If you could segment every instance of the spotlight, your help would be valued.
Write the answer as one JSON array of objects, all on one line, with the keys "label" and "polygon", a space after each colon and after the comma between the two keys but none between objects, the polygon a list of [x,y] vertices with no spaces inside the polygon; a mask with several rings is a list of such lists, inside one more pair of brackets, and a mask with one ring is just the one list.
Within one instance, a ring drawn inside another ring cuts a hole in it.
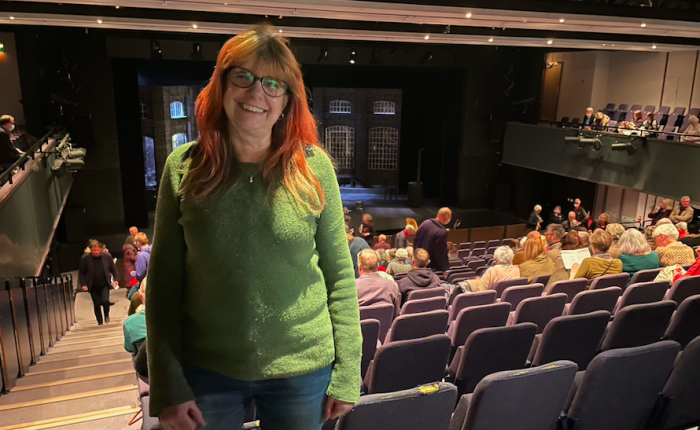
[{"label": "spotlight", "polygon": [[419,62],[420,65],[424,65],[431,61],[433,58],[433,53],[431,52],[426,52],[426,53],[421,59]]},{"label": "spotlight", "polygon": [[351,51],[350,58],[348,62],[351,64],[355,64],[356,51],[355,48],[352,48]]},{"label": "spotlight", "polygon": [[203,60],[203,56],[201,52],[201,43],[197,42],[193,42],[193,49],[189,59],[197,61],[201,61]]},{"label": "spotlight", "polygon": [[488,41],[490,43],[492,43],[494,40],[494,38],[489,38]]},{"label": "spotlight", "polygon": [[321,63],[320,62],[327,59],[329,51],[328,48],[324,48],[326,47],[322,48],[317,61],[317,62]]},{"label": "spotlight", "polygon": [[151,59],[159,60],[163,60],[162,52],[159,41],[157,40],[152,40],[150,41],[151,49],[151,53],[150,55]]},{"label": "spotlight", "polygon": [[98,24],[102,24],[104,22],[100,19],[98,19],[97,22]]},{"label": "spotlight", "polygon": [[561,18],[563,19],[559,19],[560,24],[561,23],[564,23],[565,21],[565,19]]},{"label": "spotlight", "polygon": [[429,34],[428,36],[427,34],[424,38],[424,40],[429,40],[430,38]]},{"label": "spotlight", "polygon": [[465,17],[467,18],[471,18],[472,17],[472,13],[471,12],[467,12],[469,13],[466,13]]},{"label": "spotlight", "polygon": [[618,142],[613,143],[611,146],[612,151],[626,151],[629,157],[630,156],[635,155],[637,151],[635,146],[630,142],[626,142],[622,143]]},{"label": "spotlight", "polygon": [[553,39],[552,41],[551,39],[547,41],[548,46],[549,45],[552,45],[553,43]]},{"label": "spotlight", "polygon": [[641,26],[642,28],[646,28],[647,24],[646,26],[646,23],[642,23]]},{"label": "spotlight", "polygon": [[654,45],[652,45],[652,49],[655,49],[653,50],[657,49],[657,47],[654,43]]},{"label": "spotlight", "polygon": [[580,136],[574,137],[565,137],[565,143],[573,143],[577,144],[580,148],[584,148],[587,146],[593,146],[594,151],[599,151],[602,147],[602,143],[599,138],[587,138]]},{"label": "spotlight", "polygon": [[197,29],[198,27],[198,25],[197,24],[193,24],[192,27],[193,29]]},{"label": "spotlight", "polygon": [[9,19],[11,20],[15,20],[15,17],[14,16],[10,16]]}]

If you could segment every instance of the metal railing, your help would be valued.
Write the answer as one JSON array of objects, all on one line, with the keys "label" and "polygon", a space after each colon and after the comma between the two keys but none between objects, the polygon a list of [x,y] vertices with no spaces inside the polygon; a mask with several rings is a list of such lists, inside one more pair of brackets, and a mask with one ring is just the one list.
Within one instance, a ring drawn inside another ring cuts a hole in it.
[{"label": "metal railing", "polygon": [[36,153],[43,153],[42,149],[43,145],[49,141],[54,135],[60,131],[60,127],[54,127],[49,132],[36,142],[23,154],[20,157],[17,161],[7,168],[7,170],[0,174],[0,186],[1,186],[8,182],[13,185],[12,177],[15,173],[15,170],[19,168],[24,170],[26,162],[30,159],[35,159]]}]

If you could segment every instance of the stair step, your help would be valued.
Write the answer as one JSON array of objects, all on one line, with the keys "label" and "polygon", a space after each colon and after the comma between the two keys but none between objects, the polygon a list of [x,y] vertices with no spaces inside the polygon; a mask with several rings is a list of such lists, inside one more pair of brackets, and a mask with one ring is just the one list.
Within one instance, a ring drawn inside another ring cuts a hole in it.
[{"label": "stair step", "polygon": [[62,368],[82,365],[95,364],[101,362],[126,358],[130,358],[132,356],[122,348],[121,351],[113,352],[103,352],[92,354],[88,354],[71,357],[64,357],[60,354],[57,358],[43,356],[36,365],[32,367],[32,370],[40,371],[44,371]]},{"label": "stair step", "polygon": [[44,373],[36,374],[31,372],[16,382],[16,387],[21,387],[70,379],[82,377],[86,377],[100,374],[117,372],[131,370],[133,373],[134,369],[131,359],[127,359],[100,365],[95,364],[80,366],[74,369],[60,370],[53,371],[49,373]]},{"label": "stair step", "polygon": [[123,335],[123,327],[118,328],[113,330],[103,332],[93,333],[83,332],[85,333],[75,333],[72,331],[67,333],[61,340],[68,340],[72,341],[93,339],[121,334]]},{"label": "stair step", "polygon": [[123,346],[123,342],[107,346],[93,347],[88,347],[70,350],[68,351],[50,351],[45,357],[49,360],[57,359],[72,358],[87,355],[98,353],[115,352],[125,351]]},{"label": "stair step", "polygon": [[93,429],[97,428],[101,430],[106,429],[98,422],[105,418],[115,417],[123,415],[132,415],[139,411],[139,407],[131,406],[123,406],[100,411],[96,411],[80,414],[75,414],[44,420],[38,420],[18,425],[13,425],[0,427],[0,430],[37,430],[53,428],[66,428],[65,426],[69,424],[91,423],[93,427],[87,427]]},{"label": "stair step", "polygon": [[[71,399],[50,403],[39,402],[42,404],[6,410],[2,410],[2,425],[9,426],[25,423],[59,418],[68,415],[84,414],[122,406],[136,406],[139,404],[138,395],[138,391],[134,385],[127,391],[122,390],[105,394],[92,394],[89,398],[77,396]],[[49,401],[52,399],[44,399]]]},{"label": "stair step", "polygon": [[117,333],[103,336],[97,338],[89,339],[72,339],[65,337],[58,343],[54,347],[62,347],[76,345],[81,345],[88,344],[105,341],[123,340],[123,333]]},{"label": "stair step", "polygon": [[141,428],[141,423],[137,422],[134,426],[129,427],[129,423],[135,413],[133,414],[129,414],[100,419],[101,420],[61,426],[61,430],[121,430],[130,429],[137,430]]},{"label": "stair step", "polygon": [[76,327],[67,332],[66,336],[70,335],[74,335],[97,334],[101,334],[113,332],[122,329],[122,324],[114,325],[110,324],[106,326],[105,325],[99,326],[95,325],[94,327]]},{"label": "stair step", "polygon": [[104,339],[89,341],[86,343],[75,344],[69,343],[65,345],[61,342],[56,343],[49,351],[47,355],[59,354],[71,351],[77,351],[102,347],[118,345],[123,345],[123,337],[116,338],[111,337],[108,339]]},{"label": "stair step", "polygon": [[72,394],[118,386],[131,385],[135,383],[136,376],[133,370],[128,374],[114,376],[110,377],[46,387],[29,389],[24,391],[17,391],[14,389],[7,395],[0,396],[0,405],[6,405],[15,403],[24,402]]}]

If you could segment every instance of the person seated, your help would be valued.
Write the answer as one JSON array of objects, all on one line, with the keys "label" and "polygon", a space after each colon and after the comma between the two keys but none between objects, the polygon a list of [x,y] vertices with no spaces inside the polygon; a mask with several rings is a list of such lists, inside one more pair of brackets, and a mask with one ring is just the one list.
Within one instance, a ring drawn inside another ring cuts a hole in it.
[{"label": "person seated", "polygon": [[651,220],[651,226],[656,226],[660,219],[669,218],[673,211],[671,208],[672,204],[672,199],[663,199],[660,205],[655,207],[648,215]]},{"label": "person seated", "polygon": [[642,124],[641,128],[645,130],[658,130],[658,125],[656,120],[655,119],[654,113],[650,112],[648,112],[645,120]]},{"label": "person seated", "polygon": [[448,256],[448,260],[452,261],[455,260],[459,260],[458,254],[458,250],[454,243],[448,240],[447,244]]},{"label": "person seated", "polygon": [[405,249],[401,248],[401,249],[396,250],[396,259],[397,261],[389,263],[386,271],[388,275],[394,276],[405,273],[407,273],[412,269],[411,265],[407,264],[406,261],[408,254]]},{"label": "person seated", "polygon": [[531,231],[526,237],[522,238],[520,243],[522,251],[516,253],[513,260],[513,265],[519,266],[521,264],[526,261],[525,253],[524,250],[524,246],[527,240],[531,239],[535,239],[539,241],[541,240],[541,234],[537,231]]},{"label": "person seated", "polygon": [[144,340],[137,353],[134,359],[133,365],[138,375],[147,383],[149,382],[149,376],[147,360],[147,339]]},{"label": "person seated", "polygon": [[380,248],[380,249],[375,250],[378,259],[379,269],[381,271],[386,272],[386,267],[387,267],[389,263],[389,259],[388,252],[385,250]]},{"label": "person seated", "polygon": [[412,270],[408,272],[407,276],[401,279],[397,282],[402,298],[402,304],[405,303],[409,293],[414,290],[421,289],[425,289],[439,287],[442,283],[441,279],[427,267],[430,263],[429,254],[425,249],[419,248],[414,251],[414,255],[412,265]]},{"label": "person seated", "polygon": [[595,119],[591,128],[595,130],[605,130],[608,126],[610,121],[610,117],[602,112],[597,112],[595,116]]},{"label": "person seated", "polygon": [[346,236],[355,272],[355,277],[358,278],[359,277],[359,273],[357,265],[357,256],[359,252],[365,249],[370,249],[369,245],[368,245],[366,240],[358,237],[353,237],[354,229],[350,228],[347,223],[345,226]]},{"label": "person seated", "polygon": [[528,278],[528,282],[531,282],[535,277],[543,275],[552,275],[554,272],[554,262],[549,258],[544,245],[540,238],[529,238],[524,245],[524,255],[525,261],[519,264],[520,276]]},{"label": "person seated", "polygon": [[690,196],[685,196],[681,198],[680,205],[674,208],[672,212],[669,216],[669,219],[674,223],[684,222],[687,223],[691,223],[694,217],[694,210],[690,204]]},{"label": "person seated", "polygon": [[613,243],[608,252],[612,255],[613,258],[617,258],[620,254],[619,245],[619,240],[621,236],[625,231],[625,227],[618,223],[614,223],[606,225],[605,231],[610,234],[613,238]]},{"label": "person seated", "polygon": [[[554,270],[546,287],[547,292],[555,282],[569,280],[570,278],[570,271],[566,269],[561,256],[561,251],[574,250],[584,248],[577,231],[570,231],[561,237],[560,248],[553,245],[553,249],[548,252],[549,257],[554,261]],[[553,234],[557,234],[555,231]]]},{"label": "person seated", "polygon": [[685,142],[694,143],[700,143],[700,121],[697,116],[691,115],[689,118],[689,126],[681,137],[681,141]]},{"label": "person seated", "polygon": [[576,230],[579,237],[584,247],[589,247],[590,249],[590,235],[587,230],[583,227],[578,227]]},{"label": "person seated", "polygon": [[145,298],[147,285],[147,278],[142,279],[138,293],[142,303],[137,309],[135,314],[127,317],[123,324],[124,342],[124,348],[135,357],[139,350],[145,340],[147,335],[145,310],[146,302]]},{"label": "person seated", "polygon": [[535,205],[533,212],[529,216],[527,223],[528,228],[535,231],[539,230],[541,225],[543,221],[540,215],[542,208],[540,205]]},{"label": "person seated", "polygon": [[580,225],[576,218],[576,213],[572,211],[570,212],[569,212],[567,220],[563,222],[563,226],[566,231],[567,231],[571,230]]},{"label": "person seated", "polygon": [[646,270],[657,269],[661,266],[658,254],[652,250],[643,234],[635,229],[628,229],[621,235],[618,243],[620,254],[617,258],[623,263],[622,271],[632,275],[641,270]]},{"label": "person seated", "polygon": [[594,123],[595,119],[594,110],[592,107],[588,107],[581,123],[584,128],[590,128]]},{"label": "person seated", "polygon": [[548,218],[548,225],[554,224],[558,224],[560,225],[564,223],[563,215],[561,213],[561,208],[560,206],[556,206],[553,211]]},{"label": "person seated", "polygon": [[519,239],[511,239],[509,244],[508,245],[511,249],[513,251],[514,255],[522,251],[521,242]]},{"label": "person seated", "polygon": [[504,280],[514,279],[520,277],[520,271],[519,267],[513,265],[514,252],[509,246],[499,246],[494,253],[494,258],[495,264],[484,272],[482,276],[471,280],[467,280],[459,283],[459,285],[464,292],[475,292],[486,291],[494,288],[497,283]]},{"label": "person seated", "polygon": [[408,256],[406,260],[406,263],[410,265],[412,264],[413,254],[414,250],[413,246],[408,246],[404,249],[406,249]]},{"label": "person seated", "polygon": [[415,236],[416,228],[411,224],[407,224],[401,232],[397,233],[394,239],[394,245],[398,248],[406,248],[409,244],[409,238]]},{"label": "person seated", "polygon": [[375,250],[382,249],[386,250],[391,248],[391,246],[387,243],[386,242],[386,235],[382,234],[378,236],[378,240],[377,244],[374,245],[373,249]]},{"label": "person seated", "polygon": [[399,292],[398,285],[393,281],[383,278],[378,272],[379,262],[376,254],[373,250],[365,249],[360,252],[357,257],[357,263],[360,277],[356,279],[356,284],[359,306],[369,306],[379,304],[390,304],[394,306],[397,315],[400,308]]},{"label": "person seated", "polygon": [[689,246],[694,248],[700,246],[700,225],[691,222],[688,226],[688,235],[683,238],[679,239],[679,242],[683,243]]},{"label": "person seated", "polygon": [[583,260],[582,264],[574,263],[572,266],[570,279],[586,278],[588,287],[589,287],[594,279],[606,275],[620,274],[622,271],[622,262],[618,259],[614,259],[608,251],[613,242],[612,236],[608,233],[603,231],[599,231],[590,236],[590,246],[592,249],[592,256]]},{"label": "person seated", "polygon": [[607,213],[603,213],[598,216],[598,221],[593,222],[590,228],[592,230],[598,229],[599,228],[605,230],[609,222],[609,216]]},{"label": "person seated", "polygon": [[678,231],[674,225],[670,223],[665,223],[654,228],[653,236],[657,244],[656,252],[660,258],[661,266],[665,267],[668,266],[693,264],[695,261],[695,254],[692,248],[678,241],[679,235]]},{"label": "person seated", "polygon": [[635,111],[631,120],[622,122],[621,129],[618,131],[623,134],[629,134],[629,130],[640,130],[644,122],[643,117],[643,112],[640,110]]},{"label": "person seated", "polygon": [[675,225],[679,233],[679,239],[682,239],[688,236],[689,232],[688,231],[688,226],[686,222],[679,222]]}]

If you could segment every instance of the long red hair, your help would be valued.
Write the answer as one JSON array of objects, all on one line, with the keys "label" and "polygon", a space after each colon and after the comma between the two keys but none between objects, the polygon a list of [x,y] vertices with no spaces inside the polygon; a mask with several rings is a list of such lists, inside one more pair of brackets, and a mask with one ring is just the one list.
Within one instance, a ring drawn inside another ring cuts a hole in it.
[{"label": "long red hair", "polygon": [[309,167],[305,154],[308,145],[318,147],[316,123],[308,107],[305,88],[300,66],[288,45],[288,40],[280,36],[268,25],[259,25],[228,40],[220,51],[212,78],[197,98],[196,107],[197,121],[201,136],[188,163],[181,190],[183,197],[199,202],[227,189],[227,179],[230,174],[240,174],[240,164],[228,135],[228,120],[223,107],[223,99],[228,79],[228,72],[231,67],[242,65],[251,59],[256,65],[265,65],[274,71],[274,77],[288,83],[290,87],[289,99],[284,111],[284,116],[273,126],[271,147],[263,166],[263,179],[273,191],[276,186],[275,174],[280,168],[282,173],[281,183],[294,197],[296,201],[316,214],[320,213],[325,205],[325,196],[318,180]]}]

